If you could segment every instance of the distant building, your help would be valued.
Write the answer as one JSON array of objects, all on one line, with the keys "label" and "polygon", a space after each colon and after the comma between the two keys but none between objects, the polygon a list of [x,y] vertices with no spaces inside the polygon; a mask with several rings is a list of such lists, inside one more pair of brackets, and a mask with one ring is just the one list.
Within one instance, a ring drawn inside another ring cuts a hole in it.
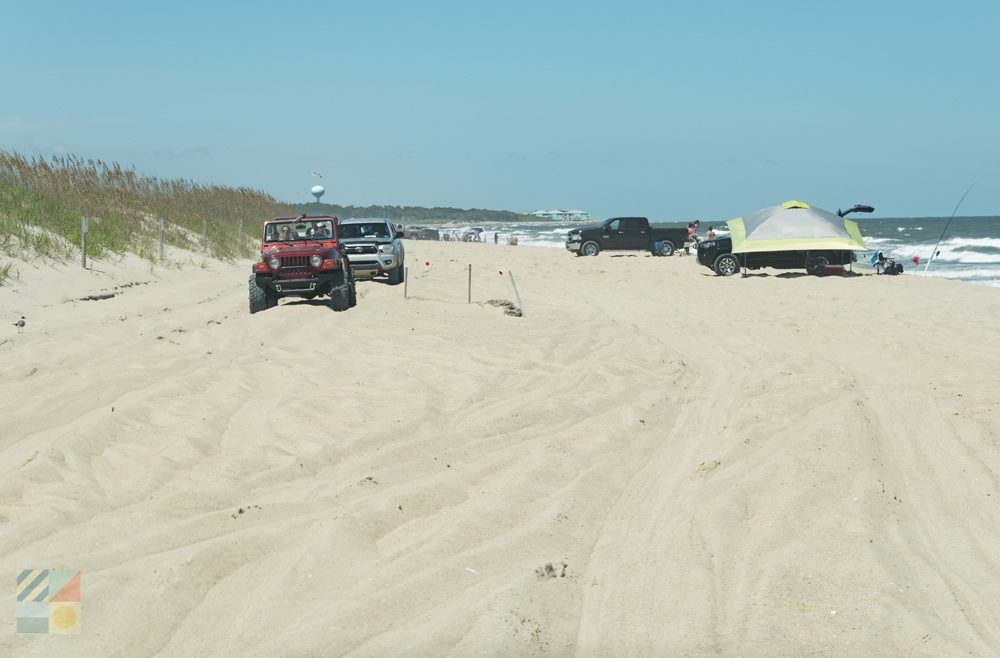
[{"label": "distant building", "polygon": [[564,221],[589,221],[590,217],[589,212],[580,210],[568,210],[557,209],[553,210],[537,210],[528,214],[541,218]]}]

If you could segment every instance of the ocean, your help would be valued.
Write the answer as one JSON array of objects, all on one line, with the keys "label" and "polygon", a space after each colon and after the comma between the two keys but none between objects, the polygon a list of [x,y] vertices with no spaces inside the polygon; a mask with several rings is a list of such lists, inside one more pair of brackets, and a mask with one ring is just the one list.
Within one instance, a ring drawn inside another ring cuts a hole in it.
[{"label": "ocean", "polygon": [[[976,284],[1000,287],[1000,217],[955,217],[949,225],[936,255],[927,269],[927,263],[949,220],[945,217],[903,218],[871,218],[858,214],[852,214],[847,218],[858,222],[861,233],[870,250],[857,253],[858,261],[854,266],[857,271],[874,270],[868,262],[877,249],[887,256],[904,265],[904,275],[916,275],[960,280]],[[485,229],[484,236],[491,242],[495,233],[499,233],[500,244],[505,244],[508,236],[516,235],[521,245],[563,248],[568,230],[586,225],[548,222],[533,224],[478,224]],[[666,227],[687,226],[684,222],[654,222],[653,226]],[[703,219],[699,233],[703,238],[709,225]],[[721,227],[716,227],[718,235],[726,235],[725,223],[721,221]]]}]

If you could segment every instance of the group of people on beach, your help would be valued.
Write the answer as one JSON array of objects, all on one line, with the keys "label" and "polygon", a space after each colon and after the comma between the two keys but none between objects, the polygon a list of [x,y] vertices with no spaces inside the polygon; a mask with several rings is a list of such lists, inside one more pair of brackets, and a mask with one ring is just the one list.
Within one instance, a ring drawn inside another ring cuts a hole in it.
[{"label": "group of people on beach", "polygon": [[[700,226],[700,220],[696,220],[687,224],[688,234],[688,238],[684,247],[684,254],[690,254],[691,247],[696,247],[701,240],[697,233]],[[710,240],[715,238],[716,234],[713,226],[709,226],[707,231],[706,238]]]},{"label": "group of people on beach", "polygon": [[[468,231],[464,236],[460,236],[458,232],[454,231],[442,234],[442,240],[448,241],[484,242],[484,236],[480,231]],[[507,246],[518,246],[518,237],[515,235],[509,235],[506,239]],[[494,244],[499,244],[499,233],[494,231],[493,240]]]}]

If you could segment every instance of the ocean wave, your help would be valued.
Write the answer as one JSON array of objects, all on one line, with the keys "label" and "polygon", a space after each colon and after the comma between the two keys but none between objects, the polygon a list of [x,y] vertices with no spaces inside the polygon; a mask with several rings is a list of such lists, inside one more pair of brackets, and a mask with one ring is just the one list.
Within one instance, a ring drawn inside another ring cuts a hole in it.
[{"label": "ocean wave", "polygon": [[[940,243],[935,260],[957,263],[977,263],[981,264],[994,263],[1000,265],[1000,238],[950,238]],[[926,241],[915,242],[888,238],[867,238],[866,241],[871,253],[879,249],[888,256],[896,259],[918,257],[922,260],[928,259],[934,251],[935,243]]]},{"label": "ocean wave", "polygon": [[[927,273],[929,277],[980,282],[985,283],[991,281],[995,281],[1000,284],[1000,270],[993,268],[969,269],[953,269],[941,268],[935,269],[933,263]],[[913,269],[913,273],[923,275],[925,270],[923,264],[921,266]]]}]

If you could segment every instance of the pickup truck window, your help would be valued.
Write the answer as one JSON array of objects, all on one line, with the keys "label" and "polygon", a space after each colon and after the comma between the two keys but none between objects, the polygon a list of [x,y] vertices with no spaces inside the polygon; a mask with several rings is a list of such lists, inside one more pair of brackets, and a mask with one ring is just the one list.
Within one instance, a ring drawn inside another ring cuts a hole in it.
[{"label": "pickup truck window", "polygon": [[623,228],[626,230],[639,230],[645,228],[644,223],[642,220],[635,218],[631,218],[623,220]]}]

